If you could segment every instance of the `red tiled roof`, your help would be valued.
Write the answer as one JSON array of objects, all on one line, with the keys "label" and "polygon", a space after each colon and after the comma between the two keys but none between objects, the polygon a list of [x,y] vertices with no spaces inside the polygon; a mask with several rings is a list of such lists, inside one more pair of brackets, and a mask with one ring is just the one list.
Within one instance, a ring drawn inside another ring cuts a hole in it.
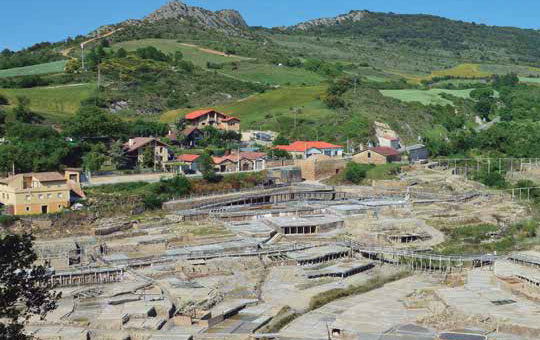
[{"label": "red tiled roof", "polygon": [[167,146],[166,144],[162,142],[155,138],[147,137],[138,137],[131,139],[131,145],[129,141],[124,144],[124,147],[128,153],[136,150],[144,146],[153,141],[155,141],[161,145],[163,146]]},{"label": "red tiled roof", "polygon": [[236,153],[227,155],[220,157],[212,157],[213,160],[215,164],[220,164],[226,161],[231,161],[229,162],[237,163],[239,159],[246,159],[252,161],[266,157],[266,153],[254,152],[241,152],[239,158],[238,153]]},{"label": "red tiled roof", "polygon": [[308,150],[313,148],[320,149],[339,149],[343,148],[343,146],[331,144],[332,143],[313,141],[297,141],[289,145],[279,145],[275,147],[278,149],[290,152],[304,152]]},{"label": "red tiled roof", "polygon": [[178,161],[185,162],[193,162],[197,160],[200,156],[201,155],[187,154],[182,154],[184,155],[179,155],[177,158]]},{"label": "red tiled roof", "polygon": [[235,117],[228,117],[224,119],[221,120],[224,122],[232,121],[233,120],[239,121],[241,120]]},{"label": "red tiled roof", "polygon": [[216,111],[212,109],[207,109],[203,110],[199,110],[189,113],[185,116],[185,119],[191,120],[196,119],[207,114],[211,112],[212,112]]},{"label": "red tiled roof", "polygon": [[388,147],[379,146],[377,147],[370,148],[366,149],[377,153],[384,156],[398,156],[399,154],[395,149]]}]

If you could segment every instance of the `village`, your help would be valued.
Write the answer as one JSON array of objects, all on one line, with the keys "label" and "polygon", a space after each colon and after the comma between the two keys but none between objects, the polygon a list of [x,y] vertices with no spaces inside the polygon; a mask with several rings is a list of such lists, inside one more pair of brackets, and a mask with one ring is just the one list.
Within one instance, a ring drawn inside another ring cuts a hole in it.
[{"label": "village", "polygon": [[[475,228],[490,224],[494,229],[483,242],[499,243],[510,226],[519,225],[531,212],[527,207],[532,189],[497,192],[467,178],[468,169],[452,161],[431,160],[424,145],[405,146],[388,126],[378,122],[377,145],[369,145],[353,154],[349,148],[321,141],[296,141],[286,145],[272,145],[275,133],[259,131],[242,134],[243,145],[220,156],[212,156],[212,171],[223,175],[263,171],[267,179],[261,186],[233,191],[177,198],[164,202],[160,210],[93,219],[62,236],[45,216],[84,208],[87,188],[180,176],[195,177],[208,170],[197,160],[204,155],[193,153],[207,125],[224,132],[240,133],[239,120],[209,109],[186,115],[187,124],[183,131],[170,131],[166,137],[132,138],[123,147],[132,167],[145,163],[145,157],[152,156],[155,173],[93,176],[78,169],[66,169],[62,172],[16,174],[0,181],[1,201],[7,214],[25,216],[17,224],[36,231],[35,248],[39,263],[53,271],[49,281],[62,296],[57,307],[42,320],[34,317],[26,322],[25,331],[42,340],[121,340],[230,339],[396,339],[527,339],[540,336],[534,313],[540,306],[540,253],[532,251],[500,256],[495,252],[466,255],[448,253],[442,248],[462,225]],[[400,171],[389,179],[378,179],[358,185],[344,183],[331,185],[324,182],[346,171],[349,163],[373,166],[395,165]],[[529,160],[516,165],[516,177],[536,174],[538,164]],[[272,158],[258,148],[265,145],[267,150],[279,150],[284,158]],[[374,310],[379,314],[377,324],[369,321]],[[176,155],[174,145],[180,146],[183,153]]]},{"label": "village", "polygon": [[500,3],[448,4],[441,2],[365,2],[360,10],[352,1],[271,2],[170,0],[142,1],[98,1],[90,2],[11,2],[0,13],[5,28],[0,51],[0,340],[539,340],[540,332],[540,33],[531,15],[536,7]]},{"label": "village", "polygon": [[[378,165],[406,162],[403,164],[427,163],[429,153],[424,145],[419,144],[406,147],[402,145],[397,134],[384,124],[380,124],[380,129],[376,137],[378,146],[367,145],[354,155],[346,147],[322,141],[296,141],[286,145],[272,145],[277,134],[271,131],[256,131],[240,132],[239,119],[211,110],[200,110],[185,115],[185,128],[180,131],[170,130],[165,137],[131,137],[123,146],[127,169],[140,169],[139,173],[122,175],[106,174],[97,177],[82,169],[67,169],[62,173],[38,173],[14,174],[4,179],[0,179],[0,201],[6,214],[27,215],[54,213],[67,209],[78,200],[86,198],[82,187],[86,186],[143,181],[155,181],[180,174],[190,176],[201,176],[201,149],[197,148],[198,144],[205,136],[205,127],[211,127],[222,133],[232,133],[238,135],[239,139],[236,149],[227,149],[220,155],[210,156],[212,171],[221,174],[275,170],[298,172],[301,179],[315,182],[332,177],[343,172],[349,162]],[[272,157],[262,149],[271,151]],[[198,150],[198,155],[191,152]]]}]

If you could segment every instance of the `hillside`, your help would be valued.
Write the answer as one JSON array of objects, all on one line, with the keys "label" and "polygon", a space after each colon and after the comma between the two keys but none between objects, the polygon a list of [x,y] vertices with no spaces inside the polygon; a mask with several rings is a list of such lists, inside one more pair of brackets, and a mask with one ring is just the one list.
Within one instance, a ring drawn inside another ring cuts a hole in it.
[{"label": "hillside", "polygon": [[[516,72],[527,84],[536,84],[540,73],[540,33],[532,30],[478,25],[427,15],[408,15],[355,11],[333,18],[317,19],[289,27],[273,28],[250,27],[238,12],[233,10],[211,11],[174,1],[141,18],[101,27],[87,36],[54,43],[44,43],[17,53],[3,53],[4,65],[25,65],[23,69],[13,68],[0,71],[0,90],[13,104],[18,96],[30,97],[31,109],[53,120],[69,119],[78,108],[77,101],[90,99],[103,109],[121,118],[155,120],[171,123],[183,114],[198,108],[214,107],[242,118],[242,128],[267,128],[280,132],[293,139],[322,139],[343,143],[348,139],[362,144],[371,138],[374,121],[387,122],[409,141],[415,141],[420,136],[434,135],[443,138],[460,125],[474,126],[474,100],[468,95],[476,88],[488,86],[493,76]],[[332,84],[344,77],[350,79],[347,88],[336,97],[332,92]],[[82,69],[80,43],[88,40],[84,49],[86,69]],[[63,75],[60,65],[66,65],[72,72]],[[98,79],[98,63],[100,82],[99,93],[95,85]]]},{"label": "hillside", "polygon": [[537,30],[506,27],[500,27],[452,20],[436,16],[419,14],[411,15],[388,13],[377,13],[366,11],[351,11],[350,13],[333,18],[313,20],[287,28],[286,32],[294,34],[307,34],[319,36],[348,37],[361,37],[365,40],[373,40],[379,44],[385,44],[405,46],[423,51],[437,54],[444,51],[465,58],[472,58],[485,61],[491,60],[496,61],[539,63],[540,34]]}]

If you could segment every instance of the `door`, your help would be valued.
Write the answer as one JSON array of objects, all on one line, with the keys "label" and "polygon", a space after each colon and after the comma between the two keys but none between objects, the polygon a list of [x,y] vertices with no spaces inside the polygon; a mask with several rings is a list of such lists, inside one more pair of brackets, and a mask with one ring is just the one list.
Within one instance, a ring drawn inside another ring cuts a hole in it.
[{"label": "door", "polygon": [[42,207],[41,205],[41,213],[43,214],[47,214],[48,212],[48,207],[47,205],[43,205]]}]

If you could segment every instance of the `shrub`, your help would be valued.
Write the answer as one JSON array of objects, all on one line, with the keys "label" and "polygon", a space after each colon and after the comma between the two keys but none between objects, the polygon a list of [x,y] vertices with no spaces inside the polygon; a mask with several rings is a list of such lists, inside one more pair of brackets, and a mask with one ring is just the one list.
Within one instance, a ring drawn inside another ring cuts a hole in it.
[{"label": "shrub", "polygon": [[12,226],[19,218],[15,216],[7,215],[0,215],[0,226],[4,227],[5,228]]},{"label": "shrub", "polygon": [[0,94],[0,105],[8,105],[9,103],[8,99],[4,95]]},{"label": "shrub", "polygon": [[365,178],[367,174],[367,172],[372,166],[373,165],[359,164],[353,162],[349,162],[351,163],[348,163],[345,172],[345,176],[347,180],[355,184],[360,184]]}]

